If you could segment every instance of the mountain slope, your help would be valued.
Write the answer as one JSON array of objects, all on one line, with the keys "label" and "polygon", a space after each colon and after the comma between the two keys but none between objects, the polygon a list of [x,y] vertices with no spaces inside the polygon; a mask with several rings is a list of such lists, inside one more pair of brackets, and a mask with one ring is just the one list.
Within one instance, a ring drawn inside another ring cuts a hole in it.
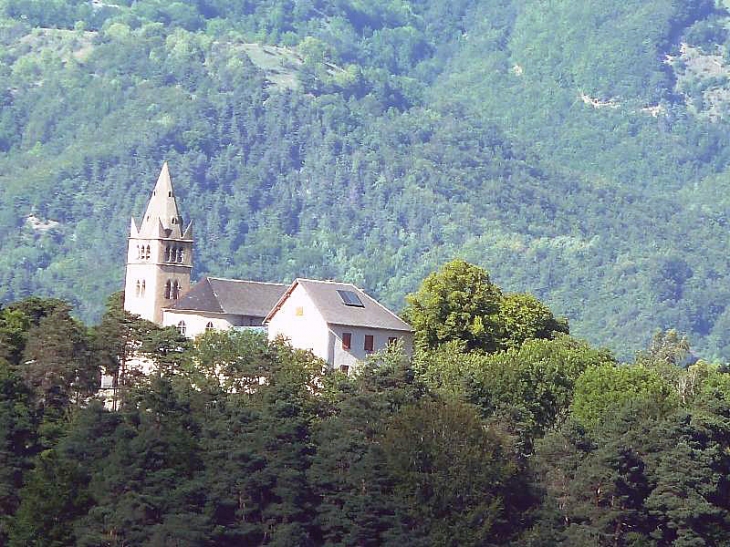
[{"label": "mountain slope", "polygon": [[647,342],[655,328],[675,327],[689,333],[694,346],[704,355],[728,358],[730,295],[725,199],[730,151],[722,107],[703,116],[702,89],[665,58],[679,55],[683,42],[710,57],[725,53],[727,14],[707,2],[551,2],[462,1],[295,3],[273,0],[236,5],[216,0],[171,3],[152,0],[106,3],[0,0],[0,299],[7,302],[32,292],[69,298],[87,318],[98,317],[105,296],[120,286],[129,215],[140,215],[162,159],[169,160],[184,214],[196,223],[196,273],[286,281],[296,276],[334,277],[366,286],[396,309],[427,273],[456,255],[481,264],[508,290],[532,291],[570,319],[574,332],[627,356]]}]

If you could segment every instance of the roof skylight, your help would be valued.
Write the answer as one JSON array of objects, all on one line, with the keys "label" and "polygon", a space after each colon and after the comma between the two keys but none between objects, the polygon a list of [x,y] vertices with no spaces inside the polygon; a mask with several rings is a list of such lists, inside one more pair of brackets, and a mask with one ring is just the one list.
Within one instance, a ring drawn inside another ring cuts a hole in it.
[{"label": "roof skylight", "polygon": [[365,307],[358,295],[352,291],[344,290],[336,290],[345,305],[355,307]]}]

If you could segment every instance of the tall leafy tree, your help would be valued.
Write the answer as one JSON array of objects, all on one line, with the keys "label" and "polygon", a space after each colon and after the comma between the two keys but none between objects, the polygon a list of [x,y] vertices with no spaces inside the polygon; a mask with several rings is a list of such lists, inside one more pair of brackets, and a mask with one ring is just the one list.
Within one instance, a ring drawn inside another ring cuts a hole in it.
[{"label": "tall leafy tree", "polygon": [[423,281],[418,291],[408,296],[405,316],[415,329],[417,342],[427,348],[433,348],[442,343],[455,340],[464,342],[468,350],[477,349],[492,351],[498,350],[500,333],[497,318],[502,295],[501,290],[492,283],[488,274],[484,269],[458,259],[444,265],[439,272],[432,273]]}]

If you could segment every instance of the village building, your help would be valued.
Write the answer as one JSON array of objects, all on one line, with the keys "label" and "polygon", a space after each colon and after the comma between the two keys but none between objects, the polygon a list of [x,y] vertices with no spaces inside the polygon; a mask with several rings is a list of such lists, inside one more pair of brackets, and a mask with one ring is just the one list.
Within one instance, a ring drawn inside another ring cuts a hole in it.
[{"label": "village building", "polygon": [[264,320],[270,311],[283,295],[288,287],[286,284],[227,279],[211,277],[205,277],[169,307],[163,310],[163,326],[173,326],[188,337],[193,338],[209,330],[222,330],[232,328],[254,328],[265,329]]},{"label": "village building", "polygon": [[413,334],[411,327],[391,311],[352,284],[297,278],[291,285],[247,280],[234,280],[208,276],[192,286],[191,281],[193,262],[193,237],[192,222],[184,229],[168,167],[165,162],[152,193],[144,216],[139,224],[132,218],[127,256],[124,296],[124,309],[161,326],[173,326],[191,339],[209,330],[242,329],[267,330],[269,339],[284,337],[296,348],[310,350],[333,367],[346,371],[375,351],[383,350],[389,344],[400,343],[409,354],[412,350]]},{"label": "village building", "polygon": [[268,326],[268,334],[271,339],[280,336],[287,338],[294,347],[311,349],[313,353],[335,367],[346,372],[373,352],[384,349],[390,344],[401,343],[407,352],[411,352],[413,338],[411,326],[363,291],[351,284],[297,278],[286,291],[267,316],[265,321]]}]

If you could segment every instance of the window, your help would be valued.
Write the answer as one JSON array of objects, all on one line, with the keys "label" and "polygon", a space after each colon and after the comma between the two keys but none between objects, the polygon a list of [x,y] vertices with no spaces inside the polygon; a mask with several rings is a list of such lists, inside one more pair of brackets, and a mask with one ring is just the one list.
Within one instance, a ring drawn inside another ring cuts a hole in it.
[{"label": "window", "polygon": [[183,261],[183,248],[181,247],[177,249],[177,261],[178,263],[182,263]]},{"label": "window", "polygon": [[208,322],[205,327],[205,330],[208,331],[212,331],[214,328],[214,326],[212,322]]},{"label": "window", "polygon": [[304,315],[303,311],[303,307],[299,306],[300,307],[296,307],[295,312],[295,316],[300,317],[301,317]]},{"label": "window", "polygon": [[141,284],[139,280],[137,280],[136,285],[136,296],[139,297],[141,296]]},{"label": "window", "polygon": [[393,345],[397,344],[398,340],[398,338],[396,337],[389,337],[388,340],[388,345]]},{"label": "window", "polygon": [[148,259],[150,258],[151,254],[151,249],[149,245],[147,245],[146,249],[145,258]]},{"label": "window", "polygon": [[165,251],[165,262],[169,262],[170,261],[170,257],[171,249],[169,245],[167,245]]},{"label": "window", "polygon": [[349,370],[349,366],[347,365],[341,365],[339,368],[339,370],[345,374],[348,374]]},{"label": "window", "polygon": [[180,295],[180,285],[177,279],[173,282],[172,291],[172,299],[178,299]]},{"label": "window", "polygon": [[164,298],[166,299],[170,299],[171,295],[172,282],[168,279],[165,285],[165,289]]},{"label": "window", "polygon": [[364,350],[370,352],[374,351],[374,336],[372,335],[365,335],[364,344]]},{"label": "window", "polygon": [[355,307],[364,307],[364,305],[357,294],[352,291],[342,290],[336,290],[345,305]]},{"label": "window", "polygon": [[186,325],[184,321],[180,321],[177,326],[177,328],[178,332],[182,335],[185,335],[186,333]]},{"label": "window", "polygon": [[101,377],[101,389],[111,389],[115,387],[114,377],[115,376],[106,374],[102,374]]},{"label": "window", "polygon": [[146,286],[145,280],[142,280],[141,283],[141,296],[143,297],[145,296],[145,292]]},{"label": "window", "polygon": [[143,257],[143,252],[142,248],[138,245],[136,246],[137,252],[137,259],[142,259]]},{"label": "window", "polygon": [[352,334],[348,332],[344,332],[342,335],[342,349],[346,350],[350,350],[351,348],[351,344]]}]

